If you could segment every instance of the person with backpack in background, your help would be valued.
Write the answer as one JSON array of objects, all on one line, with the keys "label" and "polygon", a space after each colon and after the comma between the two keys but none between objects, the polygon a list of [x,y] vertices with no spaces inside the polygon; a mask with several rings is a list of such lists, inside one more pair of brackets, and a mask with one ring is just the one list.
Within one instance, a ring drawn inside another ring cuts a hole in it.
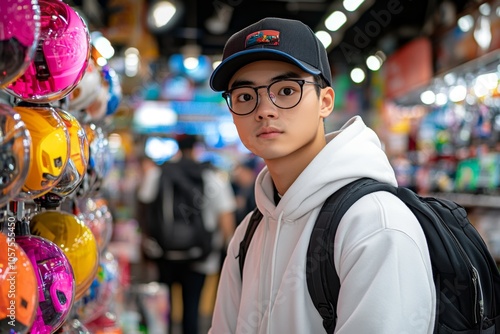
[{"label": "person with backpack in background", "polygon": [[[210,333],[324,333],[323,319],[310,297],[306,280],[306,256],[313,228],[323,204],[330,195],[354,180],[367,177],[393,185],[397,184],[395,174],[375,132],[365,125],[361,117],[355,116],[337,131],[325,135],[324,121],[333,110],[335,96],[327,52],[312,30],[300,21],[276,18],[266,18],[235,33],[226,43],[221,64],[213,72],[210,81],[211,89],[222,92],[231,113],[241,141],[254,154],[264,160],[265,166],[257,177],[255,189],[257,207],[262,216],[247,250],[244,269],[240,271],[240,243],[244,238],[252,213],[248,214],[237,228],[228,248],[220,279]],[[436,295],[429,252],[425,236],[416,217],[402,201],[388,192],[378,191],[365,196],[351,206],[341,220],[335,236],[332,264],[341,282],[335,316],[335,333],[360,333],[381,334],[404,333],[433,333],[436,312]]]},{"label": "person with backpack in background", "polygon": [[253,210],[256,206],[254,193],[256,176],[260,170],[260,159],[250,155],[241,161],[237,162],[232,171],[232,182],[237,204],[236,217],[236,223],[239,224],[247,214]]},{"label": "person with backpack in background", "polygon": [[197,136],[184,134],[176,137],[179,147],[179,157],[166,162],[161,166],[161,174],[158,179],[158,192],[155,198],[150,202],[148,215],[149,225],[147,229],[144,248],[147,256],[154,258],[158,270],[159,282],[164,283],[171,287],[175,282],[181,286],[183,311],[182,316],[182,334],[195,334],[199,332],[199,311],[200,299],[206,276],[219,273],[221,253],[228,243],[236,226],[234,216],[236,204],[228,175],[208,163],[202,163],[197,160],[194,148],[198,141]]}]

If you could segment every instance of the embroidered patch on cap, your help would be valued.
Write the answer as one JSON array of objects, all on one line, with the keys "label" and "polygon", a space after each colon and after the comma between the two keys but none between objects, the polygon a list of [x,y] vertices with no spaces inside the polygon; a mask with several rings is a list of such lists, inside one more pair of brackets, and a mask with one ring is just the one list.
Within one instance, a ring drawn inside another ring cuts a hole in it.
[{"label": "embroidered patch on cap", "polygon": [[280,40],[279,39],[280,32],[275,30],[263,30],[255,32],[254,32],[250,34],[246,37],[245,44],[245,48],[246,48],[257,45],[258,44],[279,45]]}]

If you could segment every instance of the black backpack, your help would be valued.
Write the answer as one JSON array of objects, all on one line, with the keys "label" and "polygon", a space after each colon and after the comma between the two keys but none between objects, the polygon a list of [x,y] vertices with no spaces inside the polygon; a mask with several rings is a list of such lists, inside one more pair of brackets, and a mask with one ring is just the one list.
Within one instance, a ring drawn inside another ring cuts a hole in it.
[{"label": "black backpack", "polygon": [[207,230],[203,221],[202,210],[204,202],[204,187],[202,173],[209,166],[186,159],[182,159],[178,162],[161,165],[162,169],[158,194],[151,205],[147,234],[157,242],[163,253],[162,258],[173,262],[188,262],[202,260],[206,258],[212,250],[212,232]]},{"label": "black backpack", "polygon": [[[323,325],[328,334],[334,332],[336,321],[336,310],[340,283],[334,267],[333,250],[335,234],[342,217],[350,206],[363,196],[376,191],[387,191],[397,196],[410,208],[420,222],[428,243],[436,290],[437,306],[434,333],[462,334],[486,333],[491,334],[500,332],[500,274],[498,268],[485,243],[475,228],[468,220],[466,210],[458,204],[448,200],[429,197],[422,197],[407,188],[394,186],[371,179],[363,178],[348,184],[330,196],[324,203],[312,232],[307,253],[307,265],[306,274],[308,289],[314,304],[323,319]],[[255,208],[244,237],[240,244],[239,257],[240,271],[242,275],[245,257],[253,235],[262,217],[259,210]]]}]

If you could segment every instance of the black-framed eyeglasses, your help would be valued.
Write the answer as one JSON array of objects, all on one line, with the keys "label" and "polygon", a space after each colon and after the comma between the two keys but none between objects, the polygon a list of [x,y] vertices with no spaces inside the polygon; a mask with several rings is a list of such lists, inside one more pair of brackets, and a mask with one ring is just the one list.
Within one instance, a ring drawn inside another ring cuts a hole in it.
[{"label": "black-framed eyeglasses", "polygon": [[243,116],[252,113],[256,108],[259,102],[259,97],[258,90],[262,88],[266,88],[268,97],[273,104],[279,108],[284,109],[292,109],[300,103],[303,93],[303,86],[306,84],[312,84],[320,87],[322,86],[318,83],[301,79],[282,79],[273,82],[268,85],[259,86],[255,87],[251,86],[239,86],[222,93],[222,95],[226,102],[231,112],[237,115]]}]

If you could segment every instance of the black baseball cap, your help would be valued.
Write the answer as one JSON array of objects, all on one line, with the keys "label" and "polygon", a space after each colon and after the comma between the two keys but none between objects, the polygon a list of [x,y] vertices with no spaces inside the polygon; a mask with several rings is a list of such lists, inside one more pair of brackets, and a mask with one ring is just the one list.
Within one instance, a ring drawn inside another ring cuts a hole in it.
[{"label": "black baseball cap", "polygon": [[288,19],[270,17],[261,20],[241,30],[230,37],[224,48],[222,62],[213,72],[210,79],[210,86],[215,91],[223,91],[227,89],[229,81],[236,71],[247,64],[260,60],[278,60],[293,64],[305,71],[314,75],[320,75],[330,87],[332,83],[330,67],[326,50],[309,26],[300,21]]}]

